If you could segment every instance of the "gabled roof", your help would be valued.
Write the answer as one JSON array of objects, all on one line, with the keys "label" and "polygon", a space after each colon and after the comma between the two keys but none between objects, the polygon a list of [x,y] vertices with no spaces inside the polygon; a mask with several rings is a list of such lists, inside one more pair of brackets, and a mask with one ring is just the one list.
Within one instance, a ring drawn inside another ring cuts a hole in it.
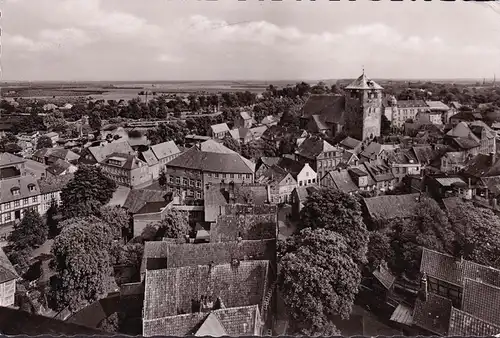
[{"label": "gabled roof", "polygon": [[192,309],[192,300],[199,300],[205,295],[212,295],[213,300],[220,298],[226,308],[254,305],[262,306],[267,287],[269,263],[268,261],[240,261],[238,267],[231,264],[190,266],[178,268],[146,271],[143,321],[176,315],[180,312],[189,313]]},{"label": "gabled roof", "polygon": [[53,175],[57,176],[61,174],[72,166],[70,163],[60,158],[56,160],[56,161],[46,168],[47,172],[51,173]]},{"label": "gabled roof", "polygon": [[129,210],[127,211],[133,214],[138,212],[146,203],[151,202],[161,202],[165,200],[166,193],[164,191],[141,189],[131,189],[122,207]]},{"label": "gabled roof", "polygon": [[[260,183],[271,184],[278,184],[289,174],[286,170],[276,165],[274,165],[270,167],[256,180]],[[295,181],[293,178],[292,176],[293,181]]]},{"label": "gabled roof", "polygon": [[319,137],[313,137],[315,136],[307,138],[302,142],[298,148],[295,153],[300,156],[310,159],[315,159],[319,155],[324,152],[335,151],[339,149],[330,144],[326,141]]},{"label": "gabled roof", "polygon": [[317,191],[319,191],[320,188],[319,187],[314,185],[309,185],[311,186],[303,187],[299,187],[295,188],[296,194],[297,192],[297,196],[300,202],[305,202],[305,201],[309,195]]},{"label": "gabled roof", "polygon": [[358,190],[358,188],[354,182],[353,181],[347,169],[342,169],[338,170],[334,170],[327,173],[327,174],[331,179],[336,189],[342,191],[346,193],[354,192]]},{"label": "gabled roof", "polygon": [[397,107],[400,108],[426,108],[428,107],[424,100],[401,100],[399,101],[397,101]]},{"label": "gabled roof", "polygon": [[418,160],[417,159],[413,154],[411,150],[412,149],[393,149],[395,150],[390,150],[386,151],[387,157],[387,161],[391,164],[399,164],[403,165],[408,164],[418,164]]},{"label": "gabled roof", "polygon": [[[35,177],[29,176],[21,176],[23,177],[18,177],[6,179],[0,181],[0,203],[4,203],[25,198],[36,196],[40,194],[40,189],[37,181]],[[13,192],[15,190],[19,190],[19,194],[14,196]],[[33,187],[31,191],[29,187]]]},{"label": "gabled roof", "polygon": [[483,177],[500,176],[500,158],[496,157],[495,162],[496,163],[492,163],[492,159],[491,155],[478,154],[465,164],[464,172],[468,175],[478,177]]},{"label": "gabled roof", "polygon": [[16,271],[12,264],[6,255],[3,249],[4,248],[0,248],[0,284],[19,278],[19,276]]},{"label": "gabled roof", "polygon": [[459,149],[467,150],[475,148],[480,146],[480,142],[477,141],[469,138],[464,138],[458,137],[453,139],[453,141]]},{"label": "gabled roof", "polygon": [[363,74],[347,86],[346,85],[345,89],[350,90],[382,90],[383,88],[378,84],[374,81],[366,77],[366,76],[363,72]]},{"label": "gabled roof", "polygon": [[[131,170],[136,169],[141,167],[141,163],[142,165],[146,165],[148,164],[141,160],[136,156],[132,154],[120,153],[113,153],[109,155],[108,155],[103,162],[109,165],[114,166],[118,166],[122,168],[127,170]],[[110,161],[113,161],[120,162],[120,164],[111,163]]]},{"label": "gabled roof", "polygon": [[391,168],[384,163],[371,163],[365,162],[367,163],[363,163],[368,172],[371,176],[375,182],[391,181],[395,178],[393,173],[392,172]]},{"label": "gabled roof", "polygon": [[148,166],[152,166],[158,164],[158,160],[151,149],[147,149],[149,150],[143,152],[140,154],[140,158],[148,164]]},{"label": "gabled roof", "polygon": [[228,335],[226,331],[218,318],[214,313],[210,313],[198,330],[196,331],[195,336],[200,337],[208,336],[213,337],[219,337]]},{"label": "gabled roof", "polygon": [[[168,163],[167,166],[178,167],[203,171],[223,173],[234,173],[253,174],[255,169],[255,164],[237,153],[212,140],[201,143],[201,149],[195,146],[186,151]],[[204,147],[207,143],[211,143]]]},{"label": "gabled roof", "polygon": [[214,134],[222,133],[225,132],[229,132],[229,128],[227,124],[228,123],[219,123],[221,124],[216,124],[211,126],[211,129]]},{"label": "gabled roof", "polygon": [[469,138],[478,142],[481,140],[476,136],[465,122],[460,122],[452,129],[445,134],[448,136],[464,138]]},{"label": "gabled roof", "polygon": [[244,111],[245,112],[240,112],[240,116],[245,120],[253,119],[252,118],[252,117],[249,113]]},{"label": "gabled roof", "polygon": [[[210,316],[214,316],[221,325],[224,330],[226,336],[250,336],[254,335],[254,328],[260,319],[260,313],[257,305],[250,306],[218,309],[210,312],[200,312],[166,317],[150,320],[144,320],[143,331],[143,335],[147,337],[152,336],[178,336],[195,335],[204,323]],[[212,330],[198,333],[202,335],[216,336],[221,333],[220,329],[216,332]]]},{"label": "gabled roof", "polygon": [[248,137],[251,137],[252,135],[249,128],[241,127],[242,128],[233,129],[229,131],[230,134],[232,138],[236,140],[245,139]]},{"label": "gabled roof", "polygon": [[371,218],[375,220],[390,220],[396,218],[403,218],[414,217],[415,209],[420,194],[416,193],[417,194],[391,195],[387,195],[368,198],[364,198],[364,202]]},{"label": "gabled roof", "polygon": [[386,266],[382,265],[380,265],[374,272],[373,270],[373,275],[386,289],[390,289],[394,283],[396,279],[396,278],[389,270]]},{"label": "gabled roof", "polygon": [[341,123],[344,121],[345,103],[345,97],[337,95],[318,95],[314,94],[309,96],[302,109],[301,117],[309,119],[314,115],[318,115],[322,116],[322,123]]},{"label": "gabled roof", "polygon": [[233,259],[244,260],[268,260],[274,265],[276,261],[276,239],[264,240],[247,240],[227,242],[207,243],[191,244],[187,243],[179,244],[171,243],[163,241],[150,241],[145,243],[144,250],[143,261],[141,267],[141,273],[147,270],[154,270],[170,268],[178,268],[188,266],[207,265],[211,263],[218,264],[222,264],[231,263]]},{"label": "gabled roof", "polygon": [[448,331],[452,306],[451,300],[431,293],[429,293],[427,301],[423,301],[419,296],[415,302],[415,306],[413,314],[413,320],[414,324],[433,333],[446,336]]},{"label": "gabled roof", "polygon": [[485,321],[496,325],[500,325],[500,287],[490,285],[480,279],[473,279],[465,278],[464,281],[462,300],[462,310],[479,318]]},{"label": "gabled roof", "polygon": [[92,155],[99,164],[106,159],[106,158],[113,153],[129,154],[133,154],[134,152],[130,145],[127,141],[122,141],[120,142],[111,143],[100,145],[102,146],[89,147],[88,150]]},{"label": "gabled roof", "polygon": [[425,101],[425,102],[429,107],[432,110],[447,111],[451,108],[447,106],[447,105],[440,101]]},{"label": "gabled roof", "polygon": [[424,146],[416,146],[412,147],[413,152],[415,156],[419,163],[424,164],[428,164],[432,162],[439,154],[439,150],[434,150],[432,146],[422,145]]},{"label": "gabled roof", "polygon": [[262,119],[261,124],[266,125],[267,125],[279,122],[279,118],[275,116],[271,115],[268,115]]},{"label": "gabled roof", "polygon": [[453,119],[465,121],[473,121],[477,119],[474,117],[474,113],[471,111],[461,111],[451,117],[450,120]]},{"label": "gabled roof", "polygon": [[0,167],[13,165],[16,164],[25,162],[25,159],[22,158],[14,155],[7,152],[0,152]]},{"label": "gabled roof", "polygon": [[362,142],[358,140],[348,136],[338,144],[347,149],[353,150],[358,148],[361,146]]},{"label": "gabled roof", "polygon": [[258,139],[261,138],[264,133],[268,128],[268,127],[264,125],[265,126],[260,126],[254,127],[250,129],[250,133],[251,133],[254,139]]},{"label": "gabled roof", "polygon": [[500,288],[500,270],[495,269],[487,266],[482,265],[466,260],[457,261],[457,259],[453,256],[425,248],[423,248],[420,270],[423,274],[425,272],[428,276],[436,278],[458,286],[464,285],[464,279],[467,278],[475,280],[480,280],[484,283],[487,283]]},{"label": "gabled roof", "polygon": [[446,333],[450,336],[494,336],[500,333],[500,326],[489,323],[466,312],[459,310],[455,308],[452,308],[450,318],[448,333]]}]

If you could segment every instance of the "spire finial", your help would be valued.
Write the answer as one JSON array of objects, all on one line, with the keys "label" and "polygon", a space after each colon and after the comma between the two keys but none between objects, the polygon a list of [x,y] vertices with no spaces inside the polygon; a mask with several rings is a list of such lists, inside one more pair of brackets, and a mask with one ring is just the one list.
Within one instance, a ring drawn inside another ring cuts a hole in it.
[{"label": "spire finial", "polygon": [[365,75],[365,69],[363,64],[362,67],[362,75]]}]

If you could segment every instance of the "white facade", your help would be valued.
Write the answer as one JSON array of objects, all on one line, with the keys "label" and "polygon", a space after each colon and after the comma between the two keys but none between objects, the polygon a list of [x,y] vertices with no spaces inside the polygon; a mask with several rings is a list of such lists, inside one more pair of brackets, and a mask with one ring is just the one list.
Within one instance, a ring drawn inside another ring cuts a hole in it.
[{"label": "white facade", "polygon": [[308,163],[307,162],[297,176],[297,183],[299,187],[317,184],[317,173],[312,169]]}]

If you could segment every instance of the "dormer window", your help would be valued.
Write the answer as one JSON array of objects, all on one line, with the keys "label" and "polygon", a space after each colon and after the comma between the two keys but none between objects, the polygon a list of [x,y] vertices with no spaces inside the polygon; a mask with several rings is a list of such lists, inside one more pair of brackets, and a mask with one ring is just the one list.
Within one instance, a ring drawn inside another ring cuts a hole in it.
[{"label": "dormer window", "polygon": [[19,196],[20,194],[20,189],[17,187],[15,187],[11,189],[12,194],[15,196]]},{"label": "dormer window", "polygon": [[28,187],[29,191],[31,192],[36,190],[36,186],[33,184],[29,184]]}]

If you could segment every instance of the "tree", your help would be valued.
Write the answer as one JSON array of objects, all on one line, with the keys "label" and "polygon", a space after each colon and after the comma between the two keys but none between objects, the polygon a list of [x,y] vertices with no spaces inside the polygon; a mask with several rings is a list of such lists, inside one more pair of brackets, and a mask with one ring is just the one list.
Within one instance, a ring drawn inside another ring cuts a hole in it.
[{"label": "tree", "polygon": [[158,144],[164,142],[173,140],[177,144],[183,144],[185,136],[189,133],[185,123],[181,122],[175,122],[171,123],[165,123],[159,124],[156,128],[148,130],[147,135],[148,139],[150,140],[152,145]]},{"label": "tree", "polygon": [[374,270],[378,268],[382,261],[386,261],[390,260],[391,248],[390,243],[391,237],[387,230],[383,229],[369,232],[369,238],[367,258],[367,263],[366,267],[369,273],[373,272]]},{"label": "tree", "polygon": [[33,249],[43,244],[47,240],[48,232],[48,228],[37,211],[29,209],[25,209],[22,221],[14,225],[13,230],[9,236],[8,240],[14,250]]},{"label": "tree", "polygon": [[455,235],[455,254],[480,264],[500,268],[500,218],[489,209],[476,207],[472,203],[464,202],[459,202],[456,208],[448,215]]},{"label": "tree", "polygon": [[177,210],[172,208],[161,221],[154,224],[157,230],[156,237],[163,238],[183,238],[191,232],[191,227],[189,226],[188,215],[186,212]]},{"label": "tree", "polygon": [[361,274],[356,263],[351,257],[351,250],[349,245],[342,236],[332,231],[322,228],[316,229],[306,228],[288,238],[283,247],[284,256],[279,260],[280,270],[278,282],[284,302],[293,322],[300,323],[299,331],[312,328],[321,332],[307,332],[311,334],[321,334],[325,327],[331,326],[330,319],[333,315],[338,315],[345,319],[349,317],[361,279]]},{"label": "tree", "polygon": [[95,217],[73,219],[70,225],[62,229],[61,233],[55,238],[52,249],[54,267],[56,274],[51,281],[51,294],[57,310],[68,307],[70,311],[74,312],[106,295],[109,290],[112,273],[109,252],[111,245],[111,235],[107,225]]},{"label": "tree", "polygon": [[51,202],[50,206],[46,213],[46,222],[48,230],[48,238],[52,238],[56,237],[59,233],[59,223],[62,217],[61,212],[57,203],[53,198]]},{"label": "tree", "polygon": [[110,201],[117,187],[115,182],[105,176],[98,167],[88,166],[83,165],[75,172],[74,176],[61,191],[61,199],[63,206],[62,210],[64,218],[69,218],[93,215],[98,215],[101,207]]},{"label": "tree", "polygon": [[92,129],[93,130],[99,131],[101,129],[102,123],[101,118],[99,112],[95,111],[94,111],[89,114],[89,125]]},{"label": "tree", "polygon": [[415,216],[410,219],[396,219],[389,222],[388,226],[392,231],[391,246],[394,253],[394,261],[391,267],[394,271],[401,273],[404,272],[411,277],[416,277],[418,273],[421,255],[421,247],[447,253],[453,253],[454,236],[450,224],[446,215],[441,209],[435,200],[424,196],[418,203],[415,208]]},{"label": "tree", "polygon": [[123,232],[128,230],[130,222],[130,217],[126,210],[118,206],[102,206],[99,213],[99,218],[106,223],[109,227],[112,233],[113,239],[118,239],[122,238]]},{"label": "tree", "polygon": [[344,237],[347,243],[352,249],[351,255],[357,263],[364,263],[366,260],[367,247],[369,238],[367,229],[362,217],[361,206],[356,198],[339,190],[322,189],[308,196],[301,213],[301,228],[307,228],[309,227],[314,229],[323,228],[329,230],[334,231]]},{"label": "tree", "polygon": [[51,148],[53,147],[53,143],[51,139],[47,136],[43,135],[44,136],[39,137],[36,144],[36,149]]},{"label": "tree", "polygon": [[47,129],[51,131],[58,132],[65,132],[68,125],[64,117],[63,113],[59,112],[60,111],[56,111],[54,112],[49,113],[43,118],[43,122]]},{"label": "tree", "polygon": [[166,169],[162,168],[159,174],[159,177],[158,182],[160,186],[160,187],[165,188],[167,183],[167,179],[165,170]]}]

